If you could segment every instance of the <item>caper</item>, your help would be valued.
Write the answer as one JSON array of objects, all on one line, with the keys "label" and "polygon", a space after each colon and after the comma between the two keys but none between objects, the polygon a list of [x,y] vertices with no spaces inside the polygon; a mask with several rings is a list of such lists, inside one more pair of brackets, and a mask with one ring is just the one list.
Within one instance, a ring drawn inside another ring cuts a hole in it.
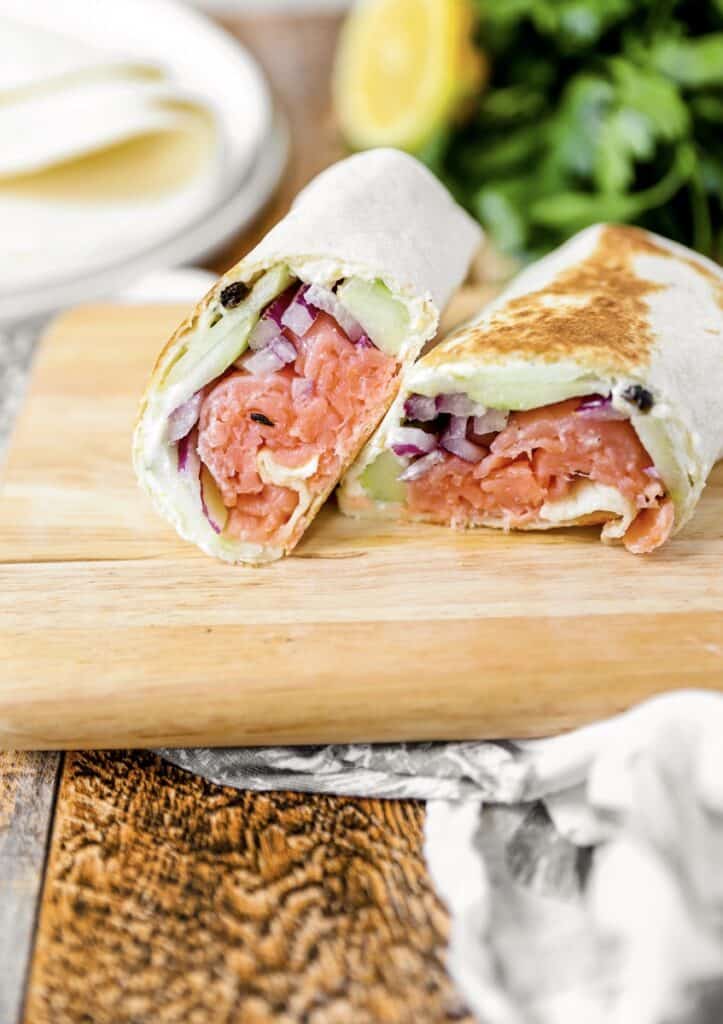
[{"label": "caper", "polygon": [[220,301],[223,307],[227,309],[232,309],[238,306],[246,298],[249,293],[249,289],[242,281],[236,281],[226,286],[220,293]]},{"label": "caper", "polygon": [[622,393],[622,397],[627,401],[636,406],[641,412],[646,413],[650,411],[654,404],[654,398],[650,391],[638,384],[634,384],[625,388]]}]

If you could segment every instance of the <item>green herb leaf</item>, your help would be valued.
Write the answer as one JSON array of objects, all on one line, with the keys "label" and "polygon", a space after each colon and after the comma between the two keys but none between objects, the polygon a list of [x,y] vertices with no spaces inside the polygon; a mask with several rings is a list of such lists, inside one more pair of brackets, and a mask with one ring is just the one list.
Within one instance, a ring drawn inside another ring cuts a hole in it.
[{"label": "green herb leaf", "polygon": [[689,126],[689,113],[676,85],[668,80],[657,72],[637,67],[625,58],[613,58],[610,62],[611,72],[616,85],[616,97],[620,106],[629,108],[648,118],[656,135],[663,139],[672,140],[684,137]]},{"label": "green herb leaf", "polygon": [[484,187],[475,195],[473,205],[478,217],[483,225],[495,239],[502,250],[508,252],[518,252],[524,250],[527,240],[527,227],[523,209],[524,198],[528,191],[528,182],[524,179]]},{"label": "green herb leaf", "polygon": [[650,62],[653,67],[678,83],[686,87],[723,86],[723,33],[706,35],[698,39],[672,38],[661,38],[654,43],[650,53]]},{"label": "green herb leaf", "polygon": [[539,199],[531,204],[530,215],[532,221],[546,227],[562,227],[571,233],[600,221],[625,221],[634,220],[651,208],[661,205],[671,199],[690,178],[695,168],[695,154],[689,146],[684,145],[679,148],[672,166],[666,175],[651,188],[636,193],[601,195],[569,192]]},{"label": "green herb leaf", "polygon": [[493,76],[465,123],[455,124],[422,155],[487,229],[498,247],[516,255],[540,253],[559,243],[573,231],[599,220],[633,221],[723,257],[723,37],[723,0],[543,0],[473,0],[479,13],[479,42],[489,58]]},{"label": "green herb leaf", "polygon": [[607,114],[611,108],[615,98],[615,92],[611,83],[601,77],[584,74],[575,77],[569,83],[562,98],[560,109],[552,129],[550,162],[555,166],[580,177],[591,176],[595,165],[595,151],[598,145],[598,139]]}]

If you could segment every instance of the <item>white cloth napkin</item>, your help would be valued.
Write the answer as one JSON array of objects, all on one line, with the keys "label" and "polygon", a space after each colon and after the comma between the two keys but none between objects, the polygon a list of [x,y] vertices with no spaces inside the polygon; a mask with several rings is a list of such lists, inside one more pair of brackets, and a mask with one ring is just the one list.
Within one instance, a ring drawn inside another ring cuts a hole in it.
[{"label": "white cloth napkin", "polygon": [[561,737],[514,745],[528,773],[529,791],[542,797],[542,807],[502,807],[491,802],[429,803],[425,850],[432,875],[453,919],[449,961],[452,973],[473,1010],[488,1024],[510,1024],[530,1020],[544,1024],[672,1024],[679,1021],[723,1022],[723,696],[711,693],[682,692],[661,696],[609,721]]}]

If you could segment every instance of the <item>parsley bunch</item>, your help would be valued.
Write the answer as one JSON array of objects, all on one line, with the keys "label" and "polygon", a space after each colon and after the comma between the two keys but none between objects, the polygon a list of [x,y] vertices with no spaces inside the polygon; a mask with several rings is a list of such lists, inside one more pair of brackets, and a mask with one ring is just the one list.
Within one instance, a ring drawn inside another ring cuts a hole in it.
[{"label": "parsley bunch", "polygon": [[576,231],[596,221],[635,222],[719,259],[723,258],[723,0],[474,0],[479,12],[478,41],[492,63],[489,87],[468,109],[466,121],[449,128],[428,143],[421,155],[480,221],[503,251],[530,257],[545,252]]}]

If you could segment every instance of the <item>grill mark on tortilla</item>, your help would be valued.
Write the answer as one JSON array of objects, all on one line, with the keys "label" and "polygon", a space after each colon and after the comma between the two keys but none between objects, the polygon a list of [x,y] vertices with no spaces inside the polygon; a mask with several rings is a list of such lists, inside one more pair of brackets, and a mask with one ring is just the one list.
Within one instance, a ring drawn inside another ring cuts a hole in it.
[{"label": "grill mark on tortilla", "polygon": [[666,250],[664,254],[674,258],[679,262],[683,262],[701,276],[711,283],[715,299],[720,309],[723,311],[723,272],[719,267],[718,272],[702,262],[690,257],[684,257]]},{"label": "grill mark on tortilla", "polygon": [[[601,231],[595,250],[584,260],[564,271],[542,289],[511,300],[486,324],[461,329],[427,359],[427,365],[439,365],[449,360],[479,353],[502,360],[514,356],[553,362],[565,357],[591,358],[598,369],[624,372],[646,365],[655,340],[649,322],[647,296],[665,287],[639,276],[633,266],[634,257],[644,254],[678,258],[639,229],[623,225],[607,227]],[[551,298],[557,305],[547,305]]]},{"label": "grill mark on tortilla", "polygon": [[717,303],[720,309],[723,310],[723,280],[721,276],[707,266],[689,258],[685,258],[681,260],[713,284],[712,285]]},{"label": "grill mark on tortilla", "polygon": [[697,267],[705,276],[710,278],[714,286],[714,292],[717,304],[722,313],[723,311],[723,281],[717,279],[714,274],[710,269]]}]

